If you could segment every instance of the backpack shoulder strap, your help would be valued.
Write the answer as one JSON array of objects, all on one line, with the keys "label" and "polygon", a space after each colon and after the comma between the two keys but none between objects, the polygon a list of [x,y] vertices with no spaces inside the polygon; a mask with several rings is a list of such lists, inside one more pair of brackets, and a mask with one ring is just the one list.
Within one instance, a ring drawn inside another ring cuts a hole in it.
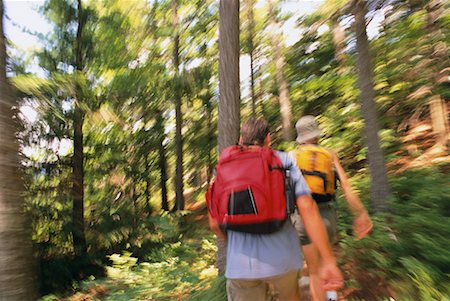
[{"label": "backpack shoulder strap", "polygon": [[324,147],[317,145],[310,144],[306,145],[299,145],[295,151],[295,158],[297,158],[302,154],[306,153],[307,152],[315,152],[323,154],[326,156],[331,158],[333,156],[332,155],[331,151]]},{"label": "backpack shoulder strap", "polygon": [[271,148],[264,148],[267,149],[269,153],[270,151],[270,160],[269,165],[270,163],[272,168],[283,169],[283,163],[281,158],[278,154],[277,151]]},{"label": "backpack shoulder strap", "polygon": [[332,157],[332,153],[329,149],[322,146],[317,145],[318,149],[329,156]]},{"label": "backpack shoulder strap", "polygon": [[242,149],[242,146],[236,145],[232,145],[222,150],[219,157],[219,162],[225,160],[238,152]]}]

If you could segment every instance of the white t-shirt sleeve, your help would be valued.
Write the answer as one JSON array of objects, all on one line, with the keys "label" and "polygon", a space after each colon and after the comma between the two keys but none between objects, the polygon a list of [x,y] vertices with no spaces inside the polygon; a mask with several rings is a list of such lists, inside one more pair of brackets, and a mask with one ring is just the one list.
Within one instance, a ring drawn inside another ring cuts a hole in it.
[{"label": "white t-shirt sleeve", "polygon": [[296,197],[303,195],[311,195],[311,192],[300,170],[297,165],[295,160],[290,154],[283,152],[278,152],[284,168],[289,169],[290,173],[290,175],[294,184],[295,193]]}]

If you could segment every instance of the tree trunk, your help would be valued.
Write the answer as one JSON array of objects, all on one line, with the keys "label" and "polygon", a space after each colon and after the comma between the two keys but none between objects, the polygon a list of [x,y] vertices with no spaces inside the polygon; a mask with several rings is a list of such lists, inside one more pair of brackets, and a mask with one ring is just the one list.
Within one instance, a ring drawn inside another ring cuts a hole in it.
[{"label": "tree trunk", "polygon": [[380,144],[378,133],[379,128],[378,119],[378,115],[375,100],[375,93],[373,85],[373,72],[371,63],[371,59],[369,51],[369,45],[366,30],[365,16],[367,8],[364,0],[357,0],[354,8],[357,51],[358,83],[361,93],[362,109],[362,113],[365,123],[364,128],[366,144],[368,148],[368,155],[369,169],[372,177],[371,188],[372,202],[374,209],[378,212],[383,212],[387,210],[387,200],[390,195],[390,189],[387,178],[384,156]]},{"label": "tree trunk", "polygon": [[449,134],[448,131],[448,114],[446,108],[445,102],[441,99],[440,95],[433,95],[428,102],[430,109],[430,115],[432,123],[433,132],[436,137],[436,143],[441,146],[445,148],[447,147]]},{"label": "tree trunk", "polygon": [[21,175],[18,153],[19,149],[15,134],[17,130],[13,116],[13,107],[17,105],[14,98],[12,89],[6,78],[6,44],[3,27],[3,1],[0,0],[0,124],[0,300],[17,301],[36,299],[36,294],[33,253],[29,228],[30,223],[27,219],[23,211],[24,200],[23,195],[24,188]]},{"label": "tree trunk", "polygon": [[152,212],[151,201],[151,187],[150,174],[151,172],[150,163],[148,159],[148,154],[145,154],[145,159],[144,157],[145,165],[145,204],[148,216],[151,216]]},{"label": "tree trunk", "polygon": [[430,47],[426,49],[430,49],[430,53],[426,54],[431,59],[431,63],[428,67],[429,71],[428,79],[432,87],[432,95],[429,100],[430,116],[432,122],[433,132],[436,137],[436,144],[440,145],[446,148],[448,143],[448,117],[445,103],[442,98],[436,90],[441,83],[441,78],[445,75],[440,72],[449,66],[448,52],[447,45],[443,42],[445,38],[438,24],[437,20],[442,13],[441,10],[442,8],[439,0],[427,1],[425,8],[427,13],[427,29]]},{"label": "tree trunk", "polygon": [[74,251],[77,256],[82,256],[86,251],[86,242],[84,230],[84,172],[83,165],[84,161],[83,146],[83,132],[82,130],[84,118],[84,113],[77,103],[76,105],[73,119],[74,133],[74,146],[73,163],[72,185],[73,209],[72,213],[73,227],[72,231],[73,239]]},{"label": "tree trunk", "polygon": [[271,31],[272,35],[272,46],[275,58],[276,75],[276,79],[278,87],[279,94],[280,112],[282,121],[283,137],[285,141],[293,141],[293,131],[291,123],[292,117],[291,108],[291,104],[289,98],[289,93],[288,84],[283,71],[285,64],[285,59],[282,52],[282,41],[280,38],[280,27],[276,20],[273,4],[272,0],[269,0],[269,16],[272,29]]},{"label": "tree trunk", "polygon": [[[239,70],[239,0],[220,0],[219,15],[219,105],[218,128],[218,145],[219,153],[225,148],[238,142],[239,138],[240,122],[240,93]],[[226,241],[218,238],[218,263],[219,275],[223,275],[225,270],[226,260]]]},{"label": "tree trunk", "polygon": [[246,3],[247,8],[248,28],[247,47],[248,45],[248,54],[250,58],[250,89],[251,95],[252,115],[256,118],[256,105],[255,82],[254,59],[254,52],[255,48],[254,43],[254,16],[253,12],[254,2],[253,0],[247,0]]},{"label": "tree trunk", "polygon": [[239,1],[235,0],[221,0],[219,11],[220,18],[219,23],[219,97],[218,142],[219,153],[225,148],[238,142],[239,138],[240,120],[240,93],[239,70]]},{"label": "tree trunk", "polygon": [[[74,251],[77,256],[83,256],[86,252],[86,242],[84,226],[84,173],[83,132],[84,112],[82,107],[83,97],[81,89],[77,88],[76,102],[75,102],[73,118],[74,136],[73,140],[74,144],[72,183],[73,212],[72,210],[73,226],[72,232]],[[76,39],[76,68],[79,72],[83,71],[82,38],[82,33],[85,20],[81,0],[78,0],[78,25]]]},{"label": "tree trunk", "polygon": [[167,211],[169,210],[169,207],[167,195],[167,169],[166,150],[164,144],[165,136],[164,131],[164,127],[162,114],[159,110],[157,120],[157,129],[159,133],[158,151],[159,155],[159,163],[160,177],[161,199],[161,206],[162,210]]},{"label": "tree trunk", "polygon": [[[156,112],[156,123],[155,127],[158,134],[158,163],[160,175],[160,184],[159,184],[161,192],[161,209],[165,211],[169,211],[168,195],[167,190],[167,183],[168,177],[167,172],[167,168],[166,149],[164,145],[164,140],[166,139],[164,123],[163,113],[159,108]],[[152,39],[153,43],[157,43],[157,33],[156,35],[157,28],[157,24],[154,20],[151,23],[151,31],[153,34]],[[157,0],[152,4],[152,8],[150,16],[155,16],[157,10],[158,4]]]},{"label": "tree trunk", "polygon": [[[139,211],[137,201],[138,196],[136,192],[136,190],[135,181],[133,181],[131,185],[130,192],[130,197],[132,204],[133,208],[132,219],[132,227],[134,233],[137,230],[138,220],[137,216]],[[130,178],[132,178],[132,175],[130,175]]]},{"label": "tree trunk", "polygon": [[[176,158],[175,192],[176,193],[174,210],[184,210],[185,203],[183,193],[184,189],[183,180],[183,151],[182,128],[182,115],[181,108],[182,104],[181,95],[177,84],[174,91],[175,110],[176,118],[176,132],[175,136]],[[172,0],[173,25],[174,29],[173,44],[173,63],[175,71],[175,75],[176,81],[178,81],[179,69],[179,30],[178,7],[178,0]]]}]

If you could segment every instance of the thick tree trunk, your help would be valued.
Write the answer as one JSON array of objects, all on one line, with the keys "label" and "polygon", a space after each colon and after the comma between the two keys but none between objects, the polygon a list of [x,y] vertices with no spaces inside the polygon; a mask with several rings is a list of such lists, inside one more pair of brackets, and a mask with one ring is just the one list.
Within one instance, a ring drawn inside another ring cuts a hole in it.
[{"label": "thick tree trunk", "polygon": [[219,95],[220,99],[219,106],[218,135],[219,133],[218,141],[219,153],[225,148],[238,142],[239,138],[240,122],[240,93],[239,68],[239,1],[235,0],[221,0],[219,11],[220,16],[219,27]]},{"label": "thick tree trunk", "polygon": [[387,200],[390,195],[390,188],[388,183],[384,157],[380,144],[378,133],[379,128],[378,119],[378,115],[375,100],[375,93],[373,85],[373,73],[365,22],[366,6],[364,0],[357,0],[354,9],[357,50],[358,82],[361,92],[362,112],[365,123],[364,129],[366,144],[368,148],[368,154],[369,168],[372,179],[371,191],[373,208],[379,212],[387,211]]},{"label": "thick tree trunk", "polygon": [[20,167],[18,154],[19,150],[15,134],[17,129],[13,117],[13,108],[16,104],[11,87],[7,81],[6,74],[6,46],[3,27],[3,1],[0,0],[0,124],[0,300],[17,301],[36,299],[36,281],[34,271],[35,266],[33,256],[30,231],[29,227],[30,223],[27,219],[23,211],[24,200],[23,195],[24,188],[20,171]]},{"label": "thick tree trunk", "polygon": [[[84,226],[84,161],[83,128],[84,116],[85,114],[81,105],[83,98],[82,92],[78,89],[74,108],[73,121],[74,135],[73,139],[74,145],[74,151],[72,163],[73,164],[72,185],[72,190],[73,206],[72,215],[73,227],[72,231],[74,251],[77,256],[83,256],[86,252],[86,242]],[[85,20],[81,0],[78,0],[78,24],[76,40],[76,69],[81,72],[83,71],[82,38],[82,34]]]},{"label": "thick tree trunk", "polygon": [[[239,70],[239,0],[220,0],[219,13],[219,94],[218,143],[219,153],[225,148],[238,142],[239,138],[240,122],[240,93]],[[226,241],[219,239],[217,243],[218,247],[218,266],[220,275],[224,274],[226,262]]]},{"label": "thick tree trunk", "polygon": [[272,29],[272,46],[275,58],[276,77],[279,93],[280,112],[282,121],[283,137],[284,141],[292,141],[293,137],[293,131],[291,121],[292,120],[291,105],[289,97],[289,90],[287,81],[284,74],[285,59],[282,50],[282,42],[280,38],[280,27],[276,20],[272,0],[269,0],[269,16]]},{"label": "thick tree trunk", "polygon": [[253,12],[254,2],[253,0],[247,0],[246,3],[247,8],[248,28],[247,44],[248,48],[248,54],[250,58],[250,88],[251,96],[252,114],[255,118],[256,114],[256,105],[255,82],[254,58],[254,52],[255,48],[254,43],[254,16]]},{"label": "thick tree trunk", "polygon": [[[183,193],[184,189],[183,176],[183,155],[182,122],[182,113],[181,109],[182,103],[180,91],[178,91],[178,87],[176,87],[174,93],[176,124],[175,142],[176,152],[176,164],[175,187],[175,191],[176,195],[175,200],[175,205],[174,209],[179,210],[184,210],[185,203]],[[179,69],[179,30],[178,7],[178,0],[172,0],[172,11],[174,32],[173,41],[173,63],[175,71],[175,77],[178,81]]]}]

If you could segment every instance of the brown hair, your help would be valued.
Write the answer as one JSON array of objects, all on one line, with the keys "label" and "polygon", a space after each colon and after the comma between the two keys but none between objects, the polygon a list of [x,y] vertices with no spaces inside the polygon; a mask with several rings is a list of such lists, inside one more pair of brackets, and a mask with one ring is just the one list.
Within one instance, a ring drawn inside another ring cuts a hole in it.
[{"label": "brown hair", "polygon": [[269,133],[269,129],[268,122],[263,118],[259,118],[251,117],[246,121],[242,127],[241,132],[241,136],[243,145],[258,145],[262,146],[266,137]]}]

